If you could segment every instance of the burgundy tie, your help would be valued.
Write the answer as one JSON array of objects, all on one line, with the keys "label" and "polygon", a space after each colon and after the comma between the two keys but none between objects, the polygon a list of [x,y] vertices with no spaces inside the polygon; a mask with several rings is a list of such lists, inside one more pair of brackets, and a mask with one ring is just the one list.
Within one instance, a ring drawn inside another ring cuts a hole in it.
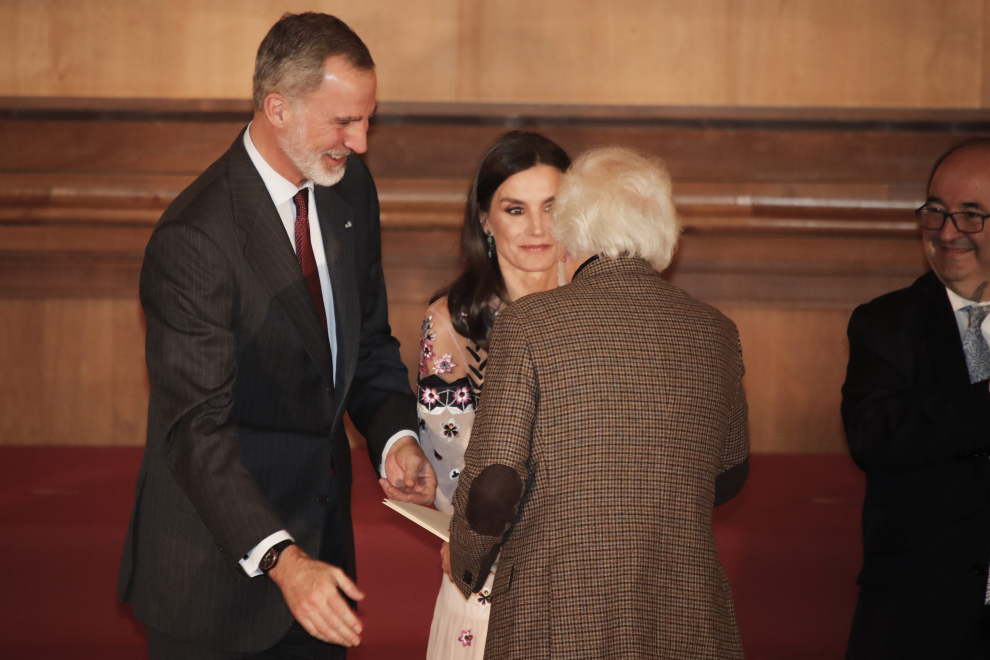
[{"label": "burgundy tie", "polygon": [[296,255],[311,295],[318,311],[320,319],[325,332],[328,327],[321,286],[314,253],[311,243],[308,210],[309,188],[303,188],[292,198],[296,208],[295,233],[295,241]]}]

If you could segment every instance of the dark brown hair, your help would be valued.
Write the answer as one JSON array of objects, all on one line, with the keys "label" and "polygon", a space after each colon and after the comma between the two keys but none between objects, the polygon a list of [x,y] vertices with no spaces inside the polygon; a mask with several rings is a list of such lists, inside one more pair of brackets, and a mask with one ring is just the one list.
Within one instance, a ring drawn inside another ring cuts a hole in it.
[{"label": "dark brown hair", "polygon": [[452,324],[456,331],[487,350],[489,337],[494,320],[491,307],[493,300],[505,299],[505,286],[499,265],[496,245],[489,259],[487,241],[481,222],[481,214],[489,212],[492,199],[496,191],[509,177],[540,164],[549,165],[564,173],[570,165],[570,159],[564,150],[548,138],[534,132],[512,131],[502,135],[490,145],[480,162],[469,190],[461,239],[461,274],[450,286],[436,293],[430,303],[446,295]]},{"label": "dark brown hair", "polygon": [[278,91],[290,98],[301,96],[318,88],[323,80],[325,62],[329,57],[344,56],[353,67],[362,71],[374,70],[375,65],[365,44],[342,20],[327,14],[307,12],[299,14],[285,13],[272,27],[262,41],[257,51],[253,81],[253,93],[255,109],[261,110],[266,96],[274,91]]}]

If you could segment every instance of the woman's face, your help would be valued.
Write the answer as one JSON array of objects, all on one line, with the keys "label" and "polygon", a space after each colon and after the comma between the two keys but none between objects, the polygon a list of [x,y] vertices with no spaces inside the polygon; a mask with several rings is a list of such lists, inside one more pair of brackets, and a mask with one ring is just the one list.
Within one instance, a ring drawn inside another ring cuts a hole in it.
[{"label": "woman's face", "polygon": [[483,215],[483,229],[491,231],[503,275],[507,268],[528,272],[546,271],[556,267],[559,257],[558,243],[550,233],[551,208],[563,173],[551,166],[540,164],[509,177],[496,191],[492,199],[489,213]]}]

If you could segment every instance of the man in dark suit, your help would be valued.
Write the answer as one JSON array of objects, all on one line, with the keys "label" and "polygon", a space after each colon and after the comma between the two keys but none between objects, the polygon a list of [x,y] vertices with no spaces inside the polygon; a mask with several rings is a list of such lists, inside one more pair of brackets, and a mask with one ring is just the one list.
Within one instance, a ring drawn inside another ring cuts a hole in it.
[{"label": "man in dark suit", "polygon": [[842,414],[852,457],[868,477],[863,514],[864,565],[859,577],[860,592],[847,653],[847,658],[987,658],[988,567],[990,563],[990,398],[990,351],[987,340],[990,329],[990,229],[984,228],[990,209],[990,140],[965,142],[938,160],[929,182],[927,201],[918,211],[924,250],[933,269],[908,288],[890,293],[856,309],[849,323],[850,358],[843,391]]},{"label": "man in dark suit", "polygon": [[262,42],[257,57],[254,83],[255,116],[230,149],[170,204],[149,242],[141,277],[141,297],[147,320],[146,354],[151,387],[147,443],[137,483],[134,510],[123,553],[118,590],[147,628],[150,658],[345,657],[347,647],[360,643],[361,624],[347,603],[364,597],[357,587],[350,510],[351,463],[342,417],[346,411],[363,435],[388,496],[424,504],[432,502],[436,480],[416,441],[415,400],[388,324],[377,193],[368,169],[350,155],[365,152],[368,121],[375,107],[376,80],[372,58],[358,36],[335,17],[313,13],[283,16]]}]

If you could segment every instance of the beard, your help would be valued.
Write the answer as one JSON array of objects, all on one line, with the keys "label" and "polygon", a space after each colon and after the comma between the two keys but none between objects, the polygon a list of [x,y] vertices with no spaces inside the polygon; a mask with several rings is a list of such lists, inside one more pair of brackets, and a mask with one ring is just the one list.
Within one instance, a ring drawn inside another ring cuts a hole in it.
[{"label": "beard", "polygon": [[337,165],[329,165],[322,159],[325,154],[336,159],[345,158],[353,153],[350,149],[315,152],[311,150],[306,138],[304,122],[297,118],[284,134],[277,137],[278,144],[286,155],[305,177],[318,185],[329,187],[338,183],[344,177],[346,166],[346,161]]}]

